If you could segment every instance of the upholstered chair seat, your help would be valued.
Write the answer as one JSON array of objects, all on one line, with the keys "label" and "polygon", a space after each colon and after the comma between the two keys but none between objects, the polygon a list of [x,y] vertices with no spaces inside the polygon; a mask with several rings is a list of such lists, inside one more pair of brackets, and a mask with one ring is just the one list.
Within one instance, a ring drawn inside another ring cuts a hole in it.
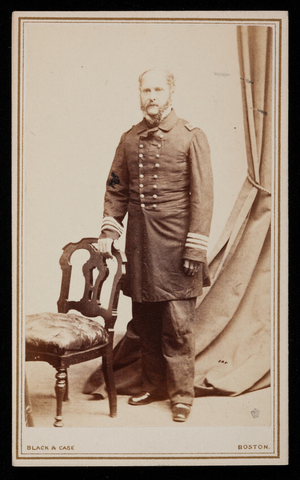
[{"label": "upholstered chair seat", "polygon": [[26,321],[26,344],[33,350],[46,352],[59,355],[64,355],[76,351],[80,351],[87,350],[94,347],[107,344],[109,340],[108,334],[104,327],[98,322],[80,315],[71,313],[64,314],[62,313],[48,313],[43,313],[28,315]]}]

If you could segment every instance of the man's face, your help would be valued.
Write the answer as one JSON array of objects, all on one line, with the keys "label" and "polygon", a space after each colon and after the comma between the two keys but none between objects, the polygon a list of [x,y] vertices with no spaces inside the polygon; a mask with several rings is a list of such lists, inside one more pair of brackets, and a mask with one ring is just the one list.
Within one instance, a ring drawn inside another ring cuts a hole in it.
[{"label": "man's face", "polygon": [[143,76],[141,88],[140,93],[141,107],[142,111],[150,116],[155,116],[162,113],[170,107],[171,101],[171,92],[169,86],[163,73],[155,72],[150,71]]}]

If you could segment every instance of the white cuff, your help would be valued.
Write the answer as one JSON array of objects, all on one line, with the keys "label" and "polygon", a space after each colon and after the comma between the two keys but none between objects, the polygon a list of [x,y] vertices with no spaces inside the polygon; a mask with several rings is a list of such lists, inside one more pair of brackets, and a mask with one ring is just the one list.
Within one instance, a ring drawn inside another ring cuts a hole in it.
[{"label": "white cuff", "polygon": [[104,217],[102,221],[101,227],[101,231],[107,229],[115,231],[121,236],[123,232],[123,227],[112,217]]},{"label": "white cuff", "polygon": [[208,237],[204,235],[189,232],[186,240],[185,247],[187,247],[199,249],[206,251],[207,251],[208,245]]}]

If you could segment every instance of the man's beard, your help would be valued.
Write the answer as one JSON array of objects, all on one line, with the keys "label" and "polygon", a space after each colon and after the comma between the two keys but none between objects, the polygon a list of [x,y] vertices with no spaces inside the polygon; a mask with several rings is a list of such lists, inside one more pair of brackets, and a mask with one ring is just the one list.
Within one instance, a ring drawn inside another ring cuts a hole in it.
[{"label": "man's beard", "polygon": [[154,127],[158,126],[162,119],[163,114],[170,106],[171,104],[170,97],[165,104],[161,107],[159,107],[158,113],[154,115],[148,115],[146,107],[142,104],[141,100],[140,106],[142,111],[144,115],[144,117],[147,123],[150,127]]}]

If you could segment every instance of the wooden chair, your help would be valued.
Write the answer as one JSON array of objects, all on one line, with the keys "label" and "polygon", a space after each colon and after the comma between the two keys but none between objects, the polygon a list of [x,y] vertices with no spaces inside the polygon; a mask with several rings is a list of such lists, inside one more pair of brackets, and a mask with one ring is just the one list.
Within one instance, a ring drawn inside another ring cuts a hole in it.
[{"label": "wooden chair", "polygon": [[[100,301],[100,296],[103,284],[109,275],[109,270],[105,260],[93,244],[97,243],[97,238],[85,238],[76,243],[70,243],[63,248],[63,253],[60,259],[60,264],[62,271],[62,279],[60,295],[58,302],[58,313],[45,313],[29,315],[26,318],[26,361],[45,361],[52,365],[57,371],[55,388],[57,405],[54,426],[62,428],[62,403],[68,399],[68,383],[67,368],[71,365],[87,361],[102,356],[102,368],[108,392],[110,416],[115,417],[117,413],[117,398],[113,372],[113,347],[114,327],[117,317],[117,305],[125,268],[125,255],[113,247],[113,255],[117,262],[117,270],[114,277],[107,310],[102,307]],[[72,267],[70,260],[73,253],[83,248],[91,254],[82,269],[85,280],[83,297],[78,301],[69,300],[69,295]],[[100,317],[104,318],[104,327],[94,320],[86,317]],[[67,313],[71,310],[75,310],[83,314]],[[98,275],[93,275],[95,270]]]}]

